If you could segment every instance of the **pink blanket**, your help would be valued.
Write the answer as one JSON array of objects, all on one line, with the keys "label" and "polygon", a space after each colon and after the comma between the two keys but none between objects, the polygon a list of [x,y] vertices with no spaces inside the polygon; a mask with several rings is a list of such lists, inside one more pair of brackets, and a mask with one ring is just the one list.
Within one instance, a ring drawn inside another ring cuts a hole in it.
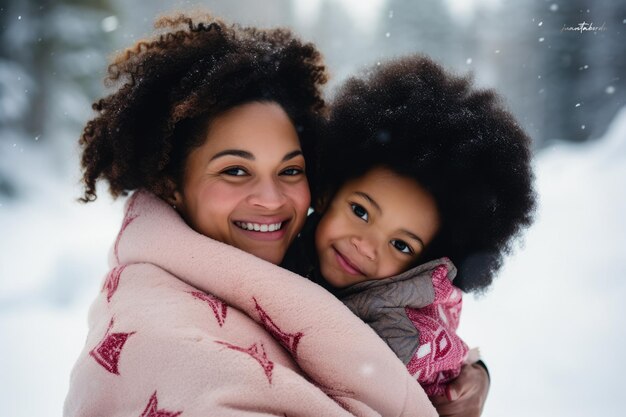
[{"label": "pink blanket", "polygon": [[70,390],[65,403],[64,416],[112,417],[119,416],[155,417],[230,416],[437,416],[424,392],[385,343],[338,300],[316,284],[235,248],[204,237],[190,229],[175,211],[161,200],[145,192],[137,192],[128,201],[124,220],[110,257],[111,270],[89,312],[89,331],[85,346],[72,372]]}]

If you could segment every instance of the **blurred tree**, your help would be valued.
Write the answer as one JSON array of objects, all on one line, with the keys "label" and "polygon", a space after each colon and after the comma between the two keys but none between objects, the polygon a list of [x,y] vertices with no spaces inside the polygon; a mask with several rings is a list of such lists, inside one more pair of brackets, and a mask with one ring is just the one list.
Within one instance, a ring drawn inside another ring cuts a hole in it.
[{"label": "blurred tree", "polygon": [[[597,32],[584,37],[585,42],[584,49],[586,57],[585,65],[589,65],[590,75],[584,82],[584,92],[585,108],[583,108],[583,122],[589,126],[587,130],[589,137],[595,138],[603,136],[609,123],[626,103],[626,2],[618,0],[601,0],[588,5],[588,9],[583,10],[590,16],[585,20],[592,22],[596,26],[605,25],[607,31]],[[586,113],[591,110],[591,114]]]},{"label": "blurred tree", "polygon": [[387,13],[381,14],[381,23],[379,27],[381,43],[381,50],[390,57],[419,52],[424,53],[445,64],[451,63],[459,52],[456,41],[457,26],[453,20],[446,5],[439,0],[410,1],[400,0],[388,0],[386,5]]},{"label": "blurred tree", "polygon": [[155,18],[162,14],[170,14],[175,11],[179,11],[188,13],[207,12],[213,16],[222,18],[230,22],[263,27],[281,26],[290,25],[294,21],[293,12],[294,6],[292,0],[266,0],[262,1],[240,0],[200,0],[196,1],[180,0],[152,0],[145,2],[129,2],[125,0],[110,0],[123,16],[121,20],[128,23],[118,33],[118,41],[125,47],[129,42],[145,35],[152,33],[152,29]]},{"label": "blurred tree", "polygon": [[313,39],[323,53],[328,68],[331,75],[331,80],[327,96],[331,96],[335,86],[347,77],[357,72],[359,67],[365,63],[370,63],[373,58],[368,59],[367,49],[371,47],[369,43],[370,39],[365,39],[362,31],[355,27],[355,21],[341,4],[327,0],[322,0],[317,22],[314,27]]},{"label": "blurred tree", "polygon": [[27,137],[49,140],[59,125],[82,123],[85,111],[79,108],[101,91],[99,78],[103,73],[104,56],[108,53],[110,37],[106,34],[116,28],[115,17],[108,21],[104,20],[113,13],[108,0],[68,0],[62,1],[46,0],[9,0],[2,15],[1,54],[5,64],[17,69],[19,75],[12,73],[3,75],[2,84],[22,83],[25,87],[19,92],[22,97],[12,97],[19,102],[25,102],[26,106],[20,114],[16,114],[10,125],[21,128]]},{"label": "blurred tree", "polygon": [[[544,48],[538,49],[541,65],[541,89],[544,93],[542,127],[544,139],[560,139],[580,141],[601,136],[619,109],[625,104],[626,86],[623,76],[626,63],[626,40],[624,34],[624,20],[626,6],[619,0],[605,0],[597,1],[592,4],[584,0],[573,0],[566,3],[558,3],[536,2],[536,11],[544,22],[546,42]],[[579,28],[581,24],[601,29],[591,30],[568,30],[563,28]]]},{"label": "blurred tree", "polygon": [[[19,149],[37,142],[55,144],[46,148],[47,160],[59,172],[67,171],[68,152],[75,146],[77,135],[89,114],[91,101],[102,92],[101,79],[105,69],[106,55],[109,51],[110,34],[118,25],[108,0],[4,0],[0,11],[0,145],[11,142],[13,148]],[[8,196],[15,194],[6,191],[19,188],[13,185],[16,175],[3,161],[4,175],[0,170],[0,192]]]},{"label": "blurred tree", "polygon": [[248,0],[230,0],[226,1],[213,1],[207,3],[209,10],[219,16],[238,23],[254,25],[264,27],[280,25],[290,25],[293,21],[293,5],[291,0],[278,0],[251,2]]},{"label": "blurred tree", "polygon": [[541,111],[536,102],[543,100],[538,81],[541,64],[536,51],[545,45],[541,34],[543,23],[533,15],[533,11],[526,3],[514,2],[507,2],[498,7],[479,7],[475,15],[474,23],[464,38],[474,38],[474,53],[471,66],[479,83],[487,87],[494,87],[504,99],[506,105],[529,135],[533,138],[536,146],[542,135],[539,121],[542,117]]}]

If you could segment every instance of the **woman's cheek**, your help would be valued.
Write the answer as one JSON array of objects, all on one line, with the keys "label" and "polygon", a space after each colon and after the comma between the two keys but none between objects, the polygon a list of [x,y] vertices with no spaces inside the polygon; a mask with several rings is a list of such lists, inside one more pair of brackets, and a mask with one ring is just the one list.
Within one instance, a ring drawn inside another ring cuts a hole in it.
[{"label": "woman's cheek", "polygon": [[292,191],[291,198],[295,205],[297,211],[299,215],[303,214],[306,219],[307,212],[310,206],[311,198],[309,186],[306,180],[294,185],[294,189]]},{"label": "woman's cheek", "polygon": [[202,192],[203,200],[209,202],[220,201],[229,202],[246,195],[246,191],[240,186],[239,187],[235,184],[229,183],[226,181],[215,181],[215,180],[204,184]]}]

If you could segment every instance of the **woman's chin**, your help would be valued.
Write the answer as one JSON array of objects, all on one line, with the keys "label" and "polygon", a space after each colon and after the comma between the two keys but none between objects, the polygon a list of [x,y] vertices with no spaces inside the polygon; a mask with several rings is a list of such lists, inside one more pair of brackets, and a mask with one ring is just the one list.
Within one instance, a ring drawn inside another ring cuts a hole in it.
[{"label": "woman's chin", "polygon": [[281,252],[282,253],[266,253],[252,254],[264,260],[273,264],[278,265],[281,263],[284,257],[285,253]]},{"label": "woman's chin", "polygon": [[263,247],[241,247],[239,248],[259,258],[276,265],[280,264],[285,256],[286,250],[278,247],[268,247],[271,245],[267,245]]}]

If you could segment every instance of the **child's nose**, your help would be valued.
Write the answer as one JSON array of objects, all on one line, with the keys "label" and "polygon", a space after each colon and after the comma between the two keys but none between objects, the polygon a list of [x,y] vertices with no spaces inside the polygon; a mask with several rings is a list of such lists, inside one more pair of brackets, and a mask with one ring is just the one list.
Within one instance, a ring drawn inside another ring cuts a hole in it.
[{"label": "child's nose", "polygon": [[352,237],[352,243],[355,247],[358,253],[362,255],[371,260],[376,260],[376,246],[370,239],[363,237]]}]

